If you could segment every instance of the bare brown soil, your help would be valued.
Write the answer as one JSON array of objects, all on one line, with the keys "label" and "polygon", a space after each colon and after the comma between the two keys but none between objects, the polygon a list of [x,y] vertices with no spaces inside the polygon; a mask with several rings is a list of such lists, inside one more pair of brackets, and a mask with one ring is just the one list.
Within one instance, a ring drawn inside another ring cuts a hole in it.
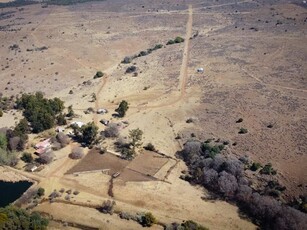
[{"label": "bare brown soil", "polygon": [[114,155],[109,153],[101,154],[97,151],[95,150],[91,150],[79,163],[69,170],[68,169],[67,174],[92,171],[101,170],[109,170],[109,175],[112,175],[117,172],[121,172],[129,163],[129,161],[124,160]]}]

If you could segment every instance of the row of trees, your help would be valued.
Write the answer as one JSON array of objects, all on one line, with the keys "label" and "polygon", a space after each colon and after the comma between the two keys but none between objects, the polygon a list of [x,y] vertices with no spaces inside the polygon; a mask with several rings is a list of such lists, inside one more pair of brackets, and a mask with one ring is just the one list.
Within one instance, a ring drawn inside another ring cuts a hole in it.
[{"label": "row of trees", "polygon": [[183,150],[180,155],[188,166],[190,175],[185,178],[189,180],[202,185],[224,198],[237,202],[238,206],[258,223],[265,229],[304,229],[307,224],[307,215],[286,205],[283,205],[273,198],[271,197],[262,195],[257,191],[251,187],[251,182],[245,175],[243,162],[235,158],[231,158],[221,154],[212,155],[208,149],[209,147],[204,143],[197,141],[191,141],[186,143]]}]

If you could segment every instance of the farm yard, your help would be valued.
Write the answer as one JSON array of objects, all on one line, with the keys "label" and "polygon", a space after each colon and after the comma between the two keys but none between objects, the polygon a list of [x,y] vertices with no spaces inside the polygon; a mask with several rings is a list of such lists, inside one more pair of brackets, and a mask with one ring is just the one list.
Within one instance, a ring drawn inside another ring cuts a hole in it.
[{"label": "farm yard", "polygon": [[168,162],[168,159],[157,154],[153,152],[146,151],[138,156],[130,162],[126,160],[122,159],[115,155],[107,152],[108,153],[101,154],[95,150],[91,150],[80,162],[66,172],[66,174],[76,174],[96,172],[102,172],[106,174],[111,176],[119,172],[117,179],[125,181],[143,181],[156,180],[155,175],[159,170],[162,167]]}]

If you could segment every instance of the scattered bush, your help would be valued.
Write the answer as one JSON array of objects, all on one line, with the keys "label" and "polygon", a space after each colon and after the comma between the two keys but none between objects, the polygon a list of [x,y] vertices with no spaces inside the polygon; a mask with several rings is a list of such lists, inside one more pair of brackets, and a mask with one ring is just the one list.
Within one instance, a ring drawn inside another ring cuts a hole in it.
[{"label": "scattered bush", "polygon": [[248,133],[248,130],[245,128],[240,128],[239,133],[240,134],[244,134]]},{"label": "scattered bush", "polygon": [[94,79],[103,77],[104,75],[105,74],[101,71],[97,71],[95,75],[94,74]]},{"label": "scattered bush", "polygon": [[122,62],[122,63],[127,64],[131,63],[133,59],[133,57],[126,56]]},{"label": "scattered bush", "polygon": [[135,67],[137,66],[132,65],[134,66],[131,66],[127,68],[125,73],[131,73],[135,72],[137,68]]},{"label": "scattered bush", "polygon": [[3,115],[3,112],[0,108],[0,117],[4,116]]},{"label": "scattered bush", "polygon": [[101,207],[97,209],[101,212],[107,214],[111,214],[111,216],[114,212],[114,210],[116,203],[115,201],[108,200],[104,201]]},{"label": "scattered bush", "polygon": [[239,118],[236,122],[236,123],[240,123],[243,122],[243,118]]},{"label": "scattered bush", "polygon": [[250,167],[251,172],[252,171],[256,171],[260,168],[262,167],[260,163],[256,162],[258,163],[254,162],[253,163]]},{"label": "scattered bush", "polygon": [[260,170],[260,174],[272,175],[276,175],[277,171],[273,169],[272,165],[273,164],[269,163],[267,164]]},{"label": "scattered bush", "polygon": [[186,123],[193,123],[193,119],[192,118],[188,118],[186,121]]},{"label": "scattered bush", "polygon": [[37,191],[37,195],[40,197],[44,195],[45,193],[45,189],[40,187]]},{"label": "scattered bush", "polygon": [[164,46],[162,44],[159,44],[155,45],[156,46],[152,49],[155,50],[160,49]]},{"label": "scattered bush", "polygon": [[136,218],[135,217],[135,216],[130,214],[126,212],[120,212],[119,215],[120,218],[123,219],[128,220]]},{"label": "scattered bush", "polygon": [[184,42],[184,39],[181,37],[176,37],[174,40],[175,43],[180,43]]},{"label": "scattered bush", "polygon": [[149,151],[156,151],[155,146],[151,143],[149,143],[143,148]]},{"label": "scattered bush", "polygon": [[152,225],[157,223],[157,220],[156,219],[151,212],[149,212],[145,213],[141,218],[140,223],[143,227],[151,227]]},{"label": "scattered bush", "polygon": [[173,40],[169,40],[166,45],[171,45],[175,43]]},{"label": "scattered bush", "polygon": [[171,45],[176,43],[180,43],[184,42],[184,39],[181,37],[177,37],[173,40],[169,40],[166,45]]}]

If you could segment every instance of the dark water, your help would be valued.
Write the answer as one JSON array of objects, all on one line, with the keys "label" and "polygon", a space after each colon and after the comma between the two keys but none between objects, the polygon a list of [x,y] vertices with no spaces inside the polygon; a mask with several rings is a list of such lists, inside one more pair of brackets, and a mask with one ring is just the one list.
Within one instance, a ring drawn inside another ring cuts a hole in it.
[{"label": "dark water", "polygon": [[31,182],[25,181],[16,182],[14,183],[10,182],[6,182],[0,181],[0,207],[4,207],[13,202],[21,196],[32,184]]}]

